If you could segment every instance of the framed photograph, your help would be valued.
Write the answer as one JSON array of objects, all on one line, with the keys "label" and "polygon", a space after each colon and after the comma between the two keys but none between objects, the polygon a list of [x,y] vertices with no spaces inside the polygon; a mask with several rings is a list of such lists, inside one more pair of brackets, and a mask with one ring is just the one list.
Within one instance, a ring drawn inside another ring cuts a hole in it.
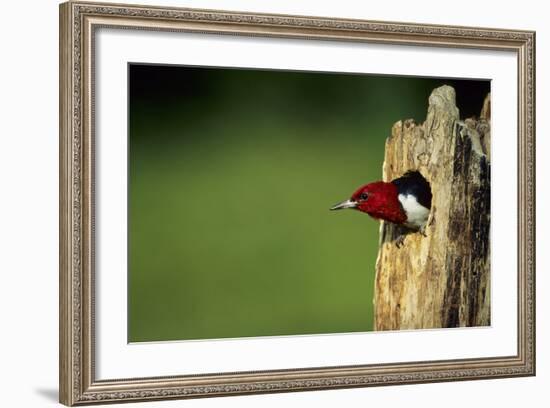
[{"label": "framed photograph", "polygon": [[526,376],[535,375],[535,32],[528,31],[324,18],[70,1],[60,5],[60,402],[72,405]]}]

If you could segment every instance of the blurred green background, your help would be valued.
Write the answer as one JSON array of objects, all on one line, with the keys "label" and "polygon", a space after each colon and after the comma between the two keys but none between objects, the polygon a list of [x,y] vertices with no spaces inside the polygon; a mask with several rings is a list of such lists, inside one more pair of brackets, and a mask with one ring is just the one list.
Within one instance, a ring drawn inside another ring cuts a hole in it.
[{"label": "blurred green background", "polygon": [[129,141],[129,342],[372,331],[372,302],[379,223],[366,215],[352,211],[329,212],[329,206],[348,198],[358,186],[381,178],[385,141],[395,120],[409,118],[424,121],[430,91],[445,82],[457,87],[459,104],[467,107],[463,117],[479,112],[489,82],[321,73],[206,68],[133,64],[129,66]]}]

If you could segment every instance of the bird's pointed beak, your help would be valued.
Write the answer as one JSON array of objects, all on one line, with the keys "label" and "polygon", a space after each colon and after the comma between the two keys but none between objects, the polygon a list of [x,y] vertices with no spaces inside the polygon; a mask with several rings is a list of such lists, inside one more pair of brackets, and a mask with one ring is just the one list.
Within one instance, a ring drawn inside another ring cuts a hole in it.
[{"label": "bird's pointed beak", "polygon": [[357,205],[357,201],[347,200],[337,204],[330,208],[330,210],[337,210],[349,208],[355,208]]}]

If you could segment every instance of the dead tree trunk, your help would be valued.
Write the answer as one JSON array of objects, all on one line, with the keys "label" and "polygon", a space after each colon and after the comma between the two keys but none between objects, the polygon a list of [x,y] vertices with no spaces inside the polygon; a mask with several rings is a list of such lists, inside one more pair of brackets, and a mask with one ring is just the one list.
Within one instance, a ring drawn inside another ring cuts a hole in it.
[{"label": "dead tree trunk", "polygon": [[[410,170],[418,170],[430,183],[433,197],[431,211],[425,236],[418,232],[407,233],[398,226],[383,222],[380,229],[380,244],[376,267],[374,306],[374,330],[390,330],[470,326],[485,326],[490,324],[490,150],[490,96],[488,95],[479,119],[468,119],[463,122],[459,121],[459,112],[455,102],[455,92],[452,87],[444,86],[434,90],[430,96],[427,118],[424,124],[418,125],[413,120],[399,121],[393,126],[391,135],[386,141],[383,177],[386,182],[398,177]],[[402,233],[406,235],[402,246],[398,247],[395,242]]]}]

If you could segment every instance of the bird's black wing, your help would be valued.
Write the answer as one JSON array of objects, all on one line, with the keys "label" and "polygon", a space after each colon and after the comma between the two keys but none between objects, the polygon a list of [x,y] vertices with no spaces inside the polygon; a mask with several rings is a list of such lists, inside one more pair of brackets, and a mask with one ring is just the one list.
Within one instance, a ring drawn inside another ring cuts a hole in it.
[{"label": "bird's black wing", "polygon": [[392,182],[397,188],[399,194],[408,195],[414,195],[417,199],[418,203],[429,209],[431,208],[432,195],[430,186],[426,179],[417,171],[408,171],[402,176],[396,179],[392,180]]}]

